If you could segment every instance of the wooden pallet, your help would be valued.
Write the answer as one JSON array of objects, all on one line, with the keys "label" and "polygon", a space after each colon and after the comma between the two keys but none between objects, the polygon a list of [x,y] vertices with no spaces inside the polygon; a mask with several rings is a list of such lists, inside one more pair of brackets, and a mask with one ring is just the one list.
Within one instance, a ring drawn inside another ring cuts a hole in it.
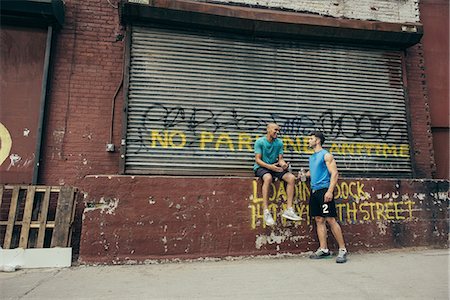
[{"label": "wooden pallet", "polygon": [[0,238],[3,242],[3,249],[9,249],[18,247],[26,248],[66,247],[70,246],[71,238],[71,230],[75,212],[77,188],[62,186],[28,186],[10,185],[0,186],[0,232]]}]

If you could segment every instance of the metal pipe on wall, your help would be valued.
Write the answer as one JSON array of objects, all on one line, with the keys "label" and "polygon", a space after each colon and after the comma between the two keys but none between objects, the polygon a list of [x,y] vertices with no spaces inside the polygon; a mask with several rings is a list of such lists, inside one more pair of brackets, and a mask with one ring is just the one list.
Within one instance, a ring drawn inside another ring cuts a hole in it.
[{"label": "metal pipe on wall", "polygon": [[33,173],[32,180],[32,184],[37,184],[39,177],[40,157],[42,145],[43,132],[45,113],[47,94],[48,80],[51,50],[52,46],[53,32],[53,26],[48,26],[47,31],[47,36],[45,53],[43,73],[41,90],[40,107],[38,125],[37,129],[36,144]]}]

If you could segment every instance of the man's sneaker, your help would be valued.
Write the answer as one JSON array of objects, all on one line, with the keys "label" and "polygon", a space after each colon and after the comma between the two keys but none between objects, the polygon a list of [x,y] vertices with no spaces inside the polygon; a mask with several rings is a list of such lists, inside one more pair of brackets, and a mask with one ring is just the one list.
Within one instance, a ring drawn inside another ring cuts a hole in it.
[{"label": "man's sneaker", "polygon": [[345,249],[339,249],[339,253],[336,259],[336,263],[345,263],[347,260],[347,250]]},{"label": "man's sneaker", "polygon": [[291,207],[290,207],[283,212],[282,217],[294,221],[298,221],[302,219],[295,213],[293,208]]},{"label": "man's sneaker", "polygon": [[265,223],[267,226],[271,226],[275,225],[275,221],[274,221],[272,216],[269,210],[265,208],[263,216]]},{"label": "man's sneaker", "polygon": [[310,258],[313,259],[320,259],[328,257],[330,257],[331,254],[329,250],[327,248],[326,250],[324,249],[319,248],[317,251],[310,255]]}]

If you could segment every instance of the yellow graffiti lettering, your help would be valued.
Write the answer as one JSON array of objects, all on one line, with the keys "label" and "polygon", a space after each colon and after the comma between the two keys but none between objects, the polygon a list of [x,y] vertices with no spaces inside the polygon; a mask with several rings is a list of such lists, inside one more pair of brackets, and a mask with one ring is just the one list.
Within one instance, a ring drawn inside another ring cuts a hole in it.
[{"label": "yellow graffiti lettering", "polygon": [[346,181],[339,183],[336,186],[334,195],[334,199],[341,199],[345,200],[350,198],[351,197],[355,199],[364,199],[367,197],[367,193],[364,190],[364,184],[358,181],[356,182],[350,181],[352,182],[344,182]]},{"label": "yellow graffiti lettering", "polygon": [[355,153],[355,144],[343,144],[341,148],[342,150],[342,154],[345,155],[354,155]]},{"label": "yellow graffiti lettering", "polygon": [[340,154],[338,155],[342,154],[340,144],[334,143],[332,143],[332,145],[329,151],[330,153],[335,154]]},{"label": "yellow graffiti lettering", "polygon": [[[337,217],[339,221],[355,224],[358,220],[365,221],[377,221],[382,220],[391,221],[395,220],[400,221],[413,218],[413,210],[415,202],[410,201],[372,202],[366,200],[371,198],[370,194],[364,191],[364,184],[358,181],[343,181],[336,184],[336,189],[339,199],[336,204]],[[269,209],[273,215],[274,219],[279,218],[282,225],[286,225],[288,221],[279,217],[286,206],[286,201],[287,196],[285,183],[282,181],[271,183],[269,190]],[[299,181],[295,186],[295,191],[293,205],[298,214],[303,219],[297,223],[300,224],[305,221],[309,225],[311,221],[309,215],[309,206],[307,202],[311,194],[307,184]],[[264,223],[257,220],[263,220],[261,203],[263,202],[261,186],[261,181],[255,179],[252,183],[253,192],[251,198],[252,228]],[[362,198],[365,202],[358,203]],[[349,198],[348,202],[345,197]]]},{"label": "yellow graffiti lettering", "polygon": [[365,198],[367,196],[365,191],[363,190],[364,184],[362,184],[362,183],[358,181],[357,184],[357,194],[359,198]]},{"label": "yellow graffiti lettering", "polygon": [[413,205],[416,203],[411,201],[406,201],[405,204],[408,205],[409,217],[409,219],[412,219],[412,205]]},{"label": "yellow graffiti lettering", "polygon": [[347,220],[349,220],[356,221],[358,209],[357,210],[356,203],[354,202],[352,203],[347,203]]},{"label": "yellow graffiti lettering", "polygon": [[394,209],[391,208],[394,206],[392,202],[388,202],[386,203],[385,204],[385,209],[386,219],[390,220],[394,220],[396,218],[390,213],[394,213]]},{"label": "yellow graffiti lettering", "polygon": [[340,203],[338,204],[336,204],[337,211],[338,217],[341,222],[343,221],[343,209],[346,205],[347,204]]},{"label": "yellow graffiti lettering", "polygon": [[205,150],[206,148],[206,144],[209,143],[213,142],[214,136],[211,132],[203,131],[202,131],[200,135],[200,141],[199,146],[201,150]]},{"label": "yellow graffiti lettering", "polygon": [[253,151],[252,143],[253,143],[252,139],[250,135],[245,133],[239,133],[238,138],[238,150],[240,151],[244,150],[244,145],[245,147],[245,149],[249,151]]},{"label": "yellow graffiti lettering", "polygon": [[186,144],[186,136],[183,131],[176,130],[170,131],[166,131],[166,130],[162,132],[155,130],[151,130],[151,136],[152,142],[151,147],[173,148],[178,149],[183,148]]},{"label": "yellow graffiti lettering", "polygon": [[357,147],[356,153],[359,155],[361,155],[363,150],[365,147],[365,145],[361,144],[356,144],[356,149]]},{"label": "yellow graffiti lettering", "polygon": [[385,221],[386,220],[386,216],[384,214],[384,207],[383,203],[377,202],[376,205],[377,218],[379,221],[382,217]]},{"label": "yellow graffiti lettering", "polygon": [[0,124],[0,165],[4,164],[3,163],[8,157],[10,153],[12,146],[12,140],[9,132],[7,128],[1,123]]},{"label": "yellow graffiti lettering", "polygon": [[218,138],[215,145],[215,150],[218,151],[220,147],[221,144],[225,144],[229,146],[228,147],[230,151],[234,151],[234,146],[232,141],[229,135],[225,133],[223,134],[221,134]]},{"label": "yellow graffiti lettering", "polygon": [[292,147],[294,151],[295,152],[299,153],[300,152],[297,146],[292,139],[288,136],[285,136],[282,138],[284,147],[284,152],[287,152],[289,147]]},{"label": "yellow graffiti lettering", "polygon": [[[171,131],[169,135],[169,144],[172,148],[179,149],[183,148],[186,144],[186,136],[182,131],[176,130],[175,131]],[[179,141],[180,142],[176,143],[173,141],[177,139],[175,138],[178,136]]]},{"label": "yellow graffiti lettering", "polygon": [[262,197],[258,197],[258,182],[257,180],[253,180],[253,184],[252,182],[253,188],[253,195],[252,199],[253,203],[263,202],[263,198]]},{"label": "yellow graffiti lettering", "polygon": [[277,193],[277,199],[280,199],[281,198],[285,200],[286,198],[287,200],[287,194],[283,183],[281,182],[279,185],[279,187]]},{"label": "yellow graffiti lettering", "polygon": [[407,157],[411,156],[409,154],[409,145],[407,145],[403,144],[399,146],[399,156],[402,157]]},{"label": "yellow graffiti lettering", "polygon": [[351,197],[356,198],[358,198],[358,195],[357,195],[352,192],[352,188],[356,186],[356,183],[354,182],[350,182],[348,185],[349,189],[349,193]]},{"label": "yellow graffiti lettering", "polygon": [[405,218],[406,217],[402,216],[398,214],[403,212],[403,209],[399,208],[399,205],[403,204],[403,202],[394,202],[395,218],[397,220],[404,220]]},{"label": "yellow graffiti lettering", "polygon": [[159,142],[160,146],[164,148],[168,148],[169,144],[168,139],[168,132],[166,131],[163,132],[163,136],[162,137],[160,132],[155,130],[151,130],[152,143],[152,147],[157,147],[157,142]]},{"label": "yellow graffiti lettering", "polygon": [[383,152],[385,157],[392,156],[396,157],[398,156],[397,151],[397,147],[395,145],[389,146],[388,144],[384,144],[383,147]]},{"label": "yellow graffiti lettering", "polygon": [[[269,201],[275,201],[277,198],[276,187],[274,183],[272,183],[270,188],[269,191]],[[271,192],[273,193],[270,193]]]},{"label": "yellow graffiti lettering", "polygon": [[[311,154],[315,152],[310,148],[309,147],[309,137],[304,137],[303,140],[303,153]],[[301,143],[301,139],[299,138],[297,138],[297,144],[300,145]],[[300,149],[300,146],[297,148]]]},{"label": "yellow graffiti lettering", "polygon": [[364,214],[362,218],[365,221],[370,220],[370,216],[371,216],[369,212],[370,211],[365,210],[365,208],[364,207],[369,205],[369,203],[365,202],[366,203],[361,203],[359,206],[359,210]]}]

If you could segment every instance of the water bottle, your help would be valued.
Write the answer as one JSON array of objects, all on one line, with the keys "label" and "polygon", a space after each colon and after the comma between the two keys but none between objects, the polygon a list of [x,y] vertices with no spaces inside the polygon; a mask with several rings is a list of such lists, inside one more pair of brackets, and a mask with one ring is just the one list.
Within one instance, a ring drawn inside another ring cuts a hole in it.
[{"label": "water bottle", "polygon": [[288,163],[288,170],[287,168],[288,172],[292,172],[292,167],[291,163]]},{"label": "water bottle", "polygon": [[304,167],[300,168],[299,175],[301,181],[304,182],[306,181],[306,174],[304,168],[302,168]]}]

